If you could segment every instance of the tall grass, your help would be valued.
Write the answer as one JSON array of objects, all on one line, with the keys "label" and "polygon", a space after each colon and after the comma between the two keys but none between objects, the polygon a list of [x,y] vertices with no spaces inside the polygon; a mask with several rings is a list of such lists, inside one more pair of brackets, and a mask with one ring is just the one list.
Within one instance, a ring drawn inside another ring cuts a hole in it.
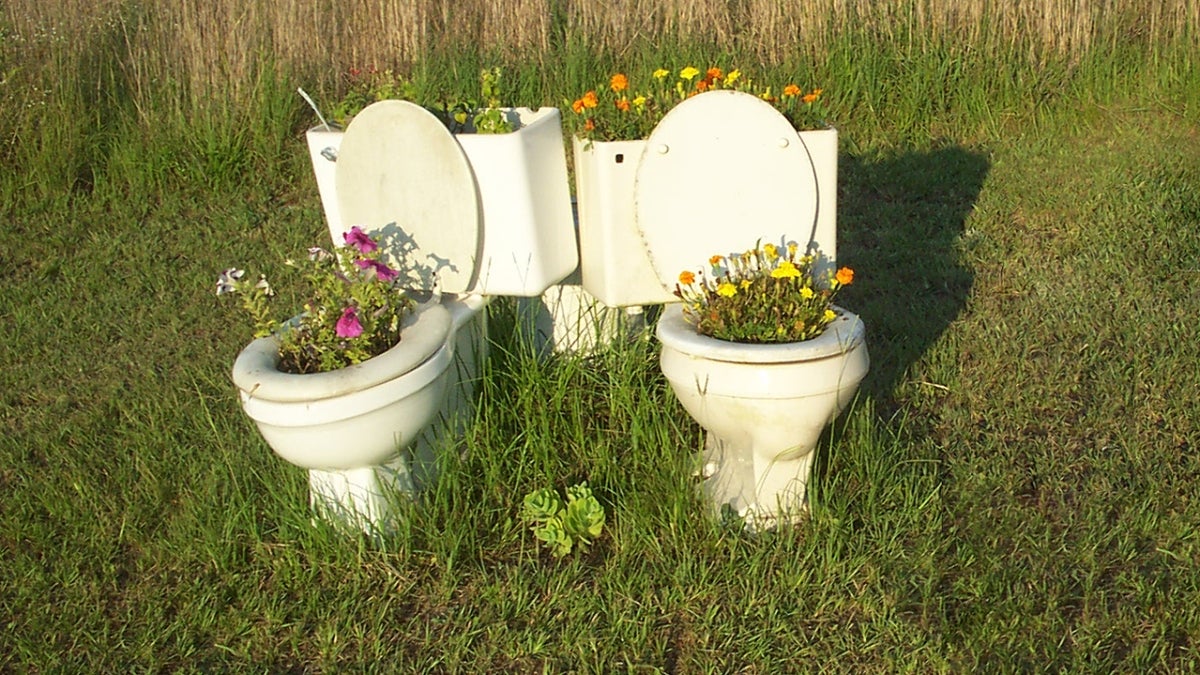
[{"label": "tall grass", "polygon": [[198,98],[218,94],[231,103],[243,102],[261,75],[262,59],[268,54],[280,68],[325,82],[350,66],[409,67],[432,54],[449,50],[509,54],[541,62],[568,43],[611,54],[626,54],[662,42],[699,43],[719,51],[742,53],[770,63],[820,59],[848,33],[864,32],[888,41],[932,41],[966,47],[986,58],[1022,54],[1032,60],[1078,59],[1089,50],[1136,45],[1164,45],[1196,34],[1200,21],[1200,0],[1146,3],[1141,0],[1057,0],[1023,3],[994,3],[983,0],[811,0],[803,3],[772,0],[714,3],[693,0],[620,0],[609,3],[549,0],[383,0],[371,3],[316,3],[299,0],[237,2],[233,0],[138,3],[127,0],[55,0],[9,0],[0,17],[7,38],[28,52],[19,60],[39,64],[34,56],[54,38],[68,41],[79,58],[67,64],[41,60],[42,67],[54,70],[78,66],[97,42],[119,48],[122,74],[142,101],[148,88],[167,83],[180,84]]}]

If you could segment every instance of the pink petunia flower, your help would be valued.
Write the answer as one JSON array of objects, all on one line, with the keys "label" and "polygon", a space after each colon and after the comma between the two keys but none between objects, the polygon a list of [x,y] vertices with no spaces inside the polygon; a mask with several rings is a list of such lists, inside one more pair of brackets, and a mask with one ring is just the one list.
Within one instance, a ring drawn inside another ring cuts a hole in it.
[{"label": "pink petunia flower", "polygon": [[358,259],[354,261],[355,265],[364,270],[373,268],[377,277],[384,282],[390,282],[398,277],[398,272],[392,269],[385,264],[377,260],[367,259]]},{"label": "pink petunia flower", "polygon": [[360,336],[363,332],[363,327],[357,317],[355,308],[351,307],[346,307],[336,324],[335,328],[335,332],[338,337],[345,338],[354,338]]},{"label": "pink petunia flower", "polygon": [[344,238],[347,245],[354,246],[361,253],[369,253],[378,249],[378,245],[358,226],[353,226],[350,231],[344,233]]}]

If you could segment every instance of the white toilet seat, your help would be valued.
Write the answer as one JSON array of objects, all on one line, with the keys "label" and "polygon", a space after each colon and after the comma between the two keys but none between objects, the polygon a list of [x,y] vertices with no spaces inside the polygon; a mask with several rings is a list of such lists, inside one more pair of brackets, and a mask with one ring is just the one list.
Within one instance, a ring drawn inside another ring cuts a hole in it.
[{"label": "white toilet seat", "polygon": [[636,224],[664,290],[673,291],[681,271],[702,269],[711,256],[744,252],[759,242],[780,245],[793,240],[804,247],[811,238],[819,201],[816,173],[802,140],[787,120],[765,101],[744,92],[724,90],[708,92],[688,99],[669,112],[650,135],[639,163],[635,189]]},{"label": "white toilet seat", "polygon": [[414,289],[431,290],[436,284],[444,293],[466,293],[475,285],[483,240],[479,199],[473,171],[457,140],[435,116],[412,102],[391,100],[374,103],[355,116],[345,133],[338,154],[335,180],[342,223],[348,228],[356,225],[378,240],[390,240],[404,250],[392,252],[392,262],[406,269],[416,265],[420,270],[417,282],[404,284]]}]

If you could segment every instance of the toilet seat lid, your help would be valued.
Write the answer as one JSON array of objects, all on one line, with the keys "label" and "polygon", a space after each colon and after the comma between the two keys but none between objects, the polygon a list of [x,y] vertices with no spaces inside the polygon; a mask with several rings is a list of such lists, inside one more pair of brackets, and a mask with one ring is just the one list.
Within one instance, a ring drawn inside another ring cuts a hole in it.
[{"label": "toilet seat lid", "polygon": [[638,166],[635,189],[636,224],[653,266],[664,288],[673,292],[681,271],[705,269],[711,256],[746,252],[759,242],[780,245],[793,241],[804,247],[812,238],[817,208],[817,180],[814,166],[800,137],[788,121],[772,105],[752,95],[730,90],[717,90],[692,97],[671,110],[650,135]]},{"label": "toilet seat lid", "polygon": [[458,142],[438,119],[422,107],[406,101],[391,100],[374,103],[355,116],[346,131],[338,153],[335,177],[339,210],[347,229],[356,225],[388,248],[389,262],[411,280],[402,285],[416,290],[432,290],[436,284],[444,293],[467,293],[475,283],[477,261],[481,258],[481,216],[473,171]]}]

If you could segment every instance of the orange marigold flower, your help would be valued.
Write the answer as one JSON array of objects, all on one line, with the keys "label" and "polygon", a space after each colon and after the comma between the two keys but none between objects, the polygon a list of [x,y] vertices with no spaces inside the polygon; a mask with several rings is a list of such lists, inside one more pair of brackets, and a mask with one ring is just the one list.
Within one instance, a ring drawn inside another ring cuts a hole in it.
[{"label": "orange marigold flower", "polygon": [[588,91],[581,99],[582,103],[585,108],[595,108],[598,104],[598,97],[595,91]]},{"label": "orange marigold flower", "polygon": [[783,96],[797,96],[801,94],[801,89],[797,85],[793,84],[789,84],[784,87],[783,92]]},{"label": "orange marigold flower", "polygon": [[715,266],[721,263],[724,258],[720,254],[711,256],[709,261],[711,265]]},{"label": "orange marigold flower", "polygon": [[587,131],[591,131],[595,129],[595,122],[591,119],[585,120],[584,129]]},{"label": "orange marigold flower", "polygon": [[630,108],[630,103],[628,99],[623,96],[614,103],[617,109],[623,112],[627,112]]},{"label": "orange marigold flower", "polygon": [[573,112],[577,114],[581,114],[584,108],[584,105],[582,99],[576,99],[571,105]]},{"label": "orange marigold flower", "polygon": [[691,285],[695,280],[695,275],[690,271],[686,271],[681,272],[679,276],[679,282],[685,285]]},{"label": "orange marigold flower", "polygon": [[707,90],[709,85],[709,81],[705,79],[701,79],[696,82],[695,88],[697,92],[703,92]]},{"label": "orange marigold flower", "polygon": [[615,92],[619,92],[625,90],[628,86],[628,79],[623,73],[617,73],[612,76],[610,80],[610,87]]},{"label": "orange marigold flower", "polygon": [[841,285],[848,285],[853,282],[854,272],[851,268],[843,267],[836,272],[836,280]]},{"label": "orange marigold flower", "polygon": [[710,67],[706,72],[706,76],[710,83],[723,77],[723,73],[720,68],[714,67]]}]

